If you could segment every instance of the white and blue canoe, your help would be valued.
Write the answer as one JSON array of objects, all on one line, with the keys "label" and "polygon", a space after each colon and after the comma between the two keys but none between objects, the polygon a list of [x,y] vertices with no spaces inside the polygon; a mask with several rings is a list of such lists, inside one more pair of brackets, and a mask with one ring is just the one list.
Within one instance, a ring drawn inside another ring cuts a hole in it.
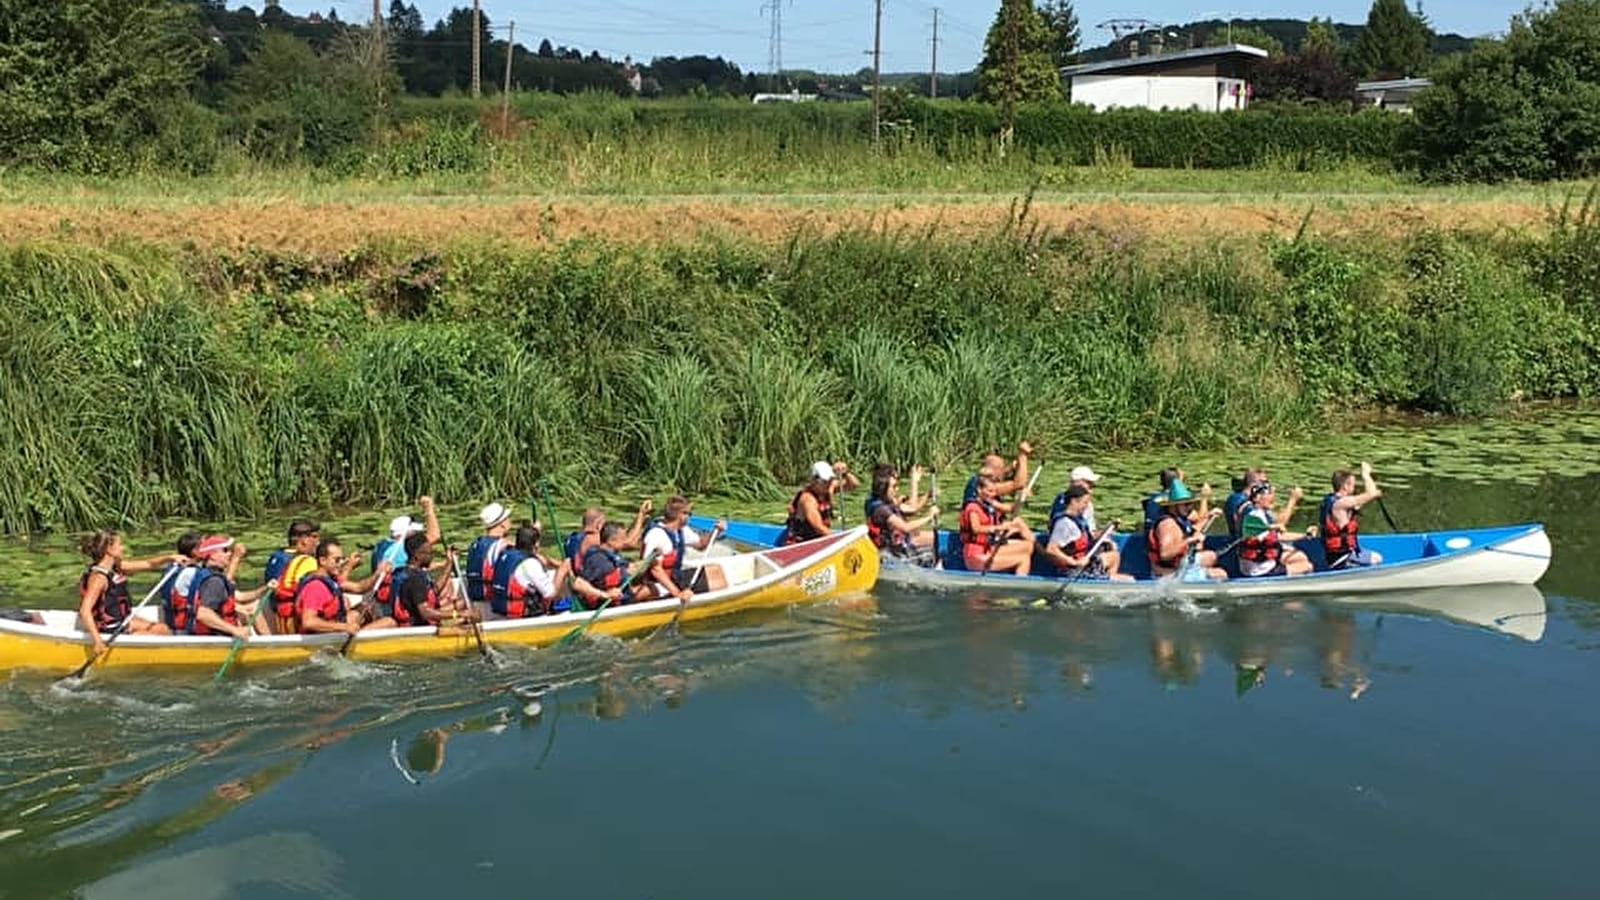
[{"label": "white and blue canoe", "polygon": [[[939,530],[939,562],[933,568],[883,553],[879,579],[883,581],[922,588],[970,589],[1035,596],[1056,594],[1131,603],[1157,598],[1215,599],[1301,595],[1349,595],[1490,585],[1534,585],[1546,573],[1552,555],[1551,543],[1541,523],[1415,533],[1361,534],[1361,546],[1381,554],[1382,565],[1326,570],[1320,541],[1313,539],[1295,542],[1316,563],[1316,570],[1305,575],[1207,580],[1150,575],[1143,533],[1115,537],[1122,558],[1121,571],[1136,576],[1133,582],[1115,582],[1100,578],[1031,574],[1027,576],[971,571],[964,566],[957,532]],[[781,525],[729,520],[726,535],[732,541],[754,547],[771,547],[781,538]],[[1229,546],[1227,537],[1208,537],[1207,547],[1220,552]],[[1036,553],[1032,570],[1040,574],[1053,568]],[[691,522],[698,529],[709,529],[715,520],[696,517]],[[1222,560],[1222,566],[1236,572],[1235,551]]]}]

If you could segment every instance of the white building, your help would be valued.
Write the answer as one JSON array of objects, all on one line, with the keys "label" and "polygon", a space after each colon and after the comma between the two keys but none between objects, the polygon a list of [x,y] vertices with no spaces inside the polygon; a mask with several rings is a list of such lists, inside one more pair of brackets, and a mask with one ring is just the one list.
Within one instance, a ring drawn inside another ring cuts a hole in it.
[{"label": "white building", "polygon": [[1116,108],[1191,109],[1215,112],[1245,108],[1251,95],[1249,78],[1252,65],[1268,56],[1268,51],[1247,45],[1232,44],[1223,46],[1199,48],[1064,67],[1061,75],[1069,80],[1071,101],[1086,104],[1100,111]]}]

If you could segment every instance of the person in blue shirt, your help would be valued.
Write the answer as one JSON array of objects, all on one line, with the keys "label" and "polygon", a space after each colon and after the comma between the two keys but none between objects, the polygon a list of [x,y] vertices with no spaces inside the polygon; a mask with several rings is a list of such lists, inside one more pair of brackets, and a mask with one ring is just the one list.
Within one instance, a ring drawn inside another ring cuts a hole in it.
[{"label": "person in blue shirt", "polygon": [[1224,516],[1230,535],[1230,541],[1238,541],[1242,535],[1241,529],[1243,509],[1249,501],[1251,489],[1256,485],[1268,481],[1264,469],[1252,468],[1244,471],[1240,477],[1233,479],[1232,492],[1225,500],[1223,508]]}]

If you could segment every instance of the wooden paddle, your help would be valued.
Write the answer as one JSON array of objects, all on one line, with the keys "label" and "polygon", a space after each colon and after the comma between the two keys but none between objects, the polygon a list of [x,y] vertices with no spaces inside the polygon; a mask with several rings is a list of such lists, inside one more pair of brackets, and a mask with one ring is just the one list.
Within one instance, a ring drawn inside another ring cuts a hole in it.
[{"label": "wooden paddle", "polygon": [[124,619],[117,630],[107,639],[104,651],[94,655],[67,678],[73,679],[81,679],[88,669],[110,650],[112,646],[128,629],[134,616],[152,600],[183,567],[173,565],[163,576],[145,597],[141,601]]},{"label": "wooden paddle", "polygon": [[[475,616],[469,601],[465,597],[459,598],[467,607],[467,618],[480,653],[485,659],[489,659],[489,652],[483,636],[481,624]],[[451,586],[456,573],[456,554],[453,548],[447,549],[446,584]]]},{"label": "wooden paddle", "polygon": [[[933,555],[933,568],[937,569],[940,565],[940,548],[938,515],[935,515],[931,524],[933,533],[932,551]],[[930,500],[937,508],[938,500],[938,494],[937,471],[930,473],[931,482],[930,489]]]},{"label": "wooden paddle", "polygon": [[[567,646],[576,641],[598,618],[613,600],[608,595],[597,607],[591,616],[583,623],[563,635],[553,646],[558,647]],[[656,550],[646,555],[620,585],[619,591],[624,597],[629,588],[637,577],[651,568],[660,554]]]}]

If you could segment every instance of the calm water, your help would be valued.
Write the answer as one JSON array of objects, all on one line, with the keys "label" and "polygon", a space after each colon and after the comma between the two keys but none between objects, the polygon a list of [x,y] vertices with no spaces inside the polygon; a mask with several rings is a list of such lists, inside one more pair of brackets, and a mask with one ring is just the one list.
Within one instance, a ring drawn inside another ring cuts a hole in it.
[{"label": "calm water", "polygon": [[[475,658],[389,666],[330,661],[291,670],[248,672],[217,688],[197,677],[99,676],[70,689],[38,677],[12,679],[0,702],[0,897],[514,897],[714,898],[847,896],[1030,897],[1045,895],[1241,897],[1594,897],[1588,853],[1600,828],[1599,724],[1592,693],[1600,678],[1599,482],[1591,476],[1498,485],[1417,476],[1390,507],[1407,527],[1541,518],[1551,527],[1557,558],[1542,589],[1550,610],[1538,642],[1424,615],[1275,602],[1221,610],[1026,610],[986,608],[976,597],[880,590],[872,606],[808,608],[699,627],[649,643],[600,641],[570,652],[508,652],[499,667]],[[1527,595],[1507,588],[1474,599],[1513,606]]]}]

